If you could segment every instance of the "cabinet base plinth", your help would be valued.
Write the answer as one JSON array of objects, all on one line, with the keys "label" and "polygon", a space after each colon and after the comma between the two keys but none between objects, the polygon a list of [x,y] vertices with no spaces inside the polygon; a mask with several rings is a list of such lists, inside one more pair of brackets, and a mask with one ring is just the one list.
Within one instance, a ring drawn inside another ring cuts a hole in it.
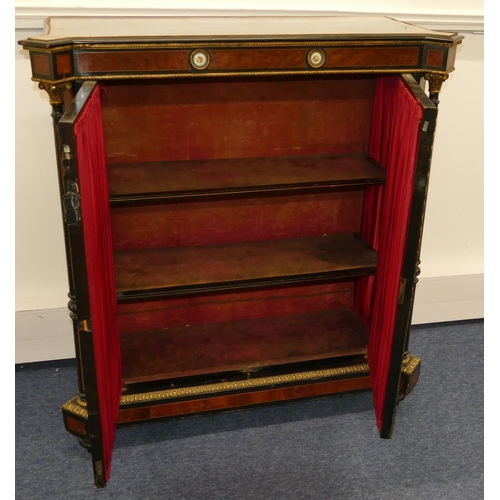
[{"label": "cabinet base plinth", "polygon": [[[370,390],[371,386],[368,364],[358,363],[343,367],[244,380],[237,382],[224,382],[177,389],[129,394],[122,396],[118,418],[118,425],[130,424],[171,417],[178,417],[222,411],[235,410],[251,406],[344,394]],[[64,423],[67,431],[78,437],[82,446],[88,449],[88,414],[85,404],[76,396],[62,406]],[[418,357],[408,355],[403,361],[401,373],[400,401],[409,394],[417,382],[419,374],[421,361]]]}]

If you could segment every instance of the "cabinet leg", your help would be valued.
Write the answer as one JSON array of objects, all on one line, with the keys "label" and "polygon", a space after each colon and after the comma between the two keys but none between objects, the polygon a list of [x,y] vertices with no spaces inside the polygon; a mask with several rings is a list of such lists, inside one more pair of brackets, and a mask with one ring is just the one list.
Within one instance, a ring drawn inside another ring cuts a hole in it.
[{"label": "cabinet leg", "polygon": [[103,464],[103,453],[102,448],[93,445],[91,437],[88,430],[88,413],[85,401],[79,396],[76,396],[62,406],[63,419],[66,430],[78,438],[79,444],[89,452],[92,456],[94,476],[94,481],[96,488],[100,488],[106,486],[106,479]]},{"label": "cabinet leg", "polygon": [[83,438],[79,438],[78,440],[80,445],[84,448],[90,453],[91,451],[91,444],[89,439]]}]

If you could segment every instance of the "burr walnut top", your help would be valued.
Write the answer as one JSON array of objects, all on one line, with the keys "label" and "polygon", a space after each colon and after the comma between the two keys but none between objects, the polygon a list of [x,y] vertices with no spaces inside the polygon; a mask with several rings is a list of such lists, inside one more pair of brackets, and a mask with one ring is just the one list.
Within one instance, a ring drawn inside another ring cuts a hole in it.
[{"label": "burr walnut top", "polygon": [[29,40],[43,42],[53,42],[65,40],[75,41],[93,39],[113,39],[151,37],[167,40],[206,37],[253,38],[324,37],[335,39],[370,38],[374,39],[427,38],[448,41],[454,37],[455,33],[430,30],[386,17],[360,16],[216,16],[194,17],[189,16],[147,17],[141,19],[110,17],[103,18],[93,17],[50,17],[43,35],[29,38]]}]

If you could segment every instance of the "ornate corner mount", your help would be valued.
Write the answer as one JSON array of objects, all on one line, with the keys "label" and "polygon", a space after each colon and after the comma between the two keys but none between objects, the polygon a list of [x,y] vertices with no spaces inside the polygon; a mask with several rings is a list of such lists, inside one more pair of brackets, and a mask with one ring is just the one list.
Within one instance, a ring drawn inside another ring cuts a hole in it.
[{"label": "ornate corner mount", "polygon": [[72,414],[76,416],[84,419],[88,419],[88,412],[85,401],[84,403],[79,396],[75,396],[75,397],[68,401],[62,405],[62,410],[68,413]]},{"label": "ornate corner mount", "polygon": [[51,106],[52,105],[59,105],[63,103],[63,96],[65,91],[71,89],[71,82],[55,83],[43,81],[40,81],[38,85],[39,89],[44,90],[48,93]]},{"label": "ornate corner mount", "polygon": [[412,391],[416,384],[418,380],[420,372],[421,360],[420,358],[411,355],[407,353],[402,361],[401,372],[400,388],[398,398],[399,401],[401,401]]},{"label": "ornate corner mount", "polygon": [[428,73],[423,76],[429,83],[429,96],[431,100],[435,105],[437,107],[440,102],[438,98],[440,93],[443,82],[449,78],[449,73]]},{"label": "ornate corner mount", "polygon": [[408,354],[404,357],[404,358],[402,362],[402,368],[401,370],[403,374],[408,375],[413,375],[419,366],[421,362],[421,358]]}]

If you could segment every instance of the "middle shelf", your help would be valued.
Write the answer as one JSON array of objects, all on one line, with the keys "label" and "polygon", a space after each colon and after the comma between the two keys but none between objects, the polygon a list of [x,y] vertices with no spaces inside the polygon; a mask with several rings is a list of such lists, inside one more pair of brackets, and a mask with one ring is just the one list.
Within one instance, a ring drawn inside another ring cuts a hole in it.
[{"label": "middle shelf", "polygon": [[108,165],[108,174],[110,201],[113,207],[134,202],[160,200],[175,200],[224,195],[239,195],[251,193],[268,193],[312,191],[339,188],[363,188],[370,185],[385,184],[386,171],[371,158],[360,154],[320,155],[284,157],[232,158],[220,159],[122,163]]},{"label": "middle shelf", "polygon": [[199,246],[191,246],[119,251],[114,253],[116,288],[119,300],[156,296],[163,296],[277,285],[375,274],[378,254],[355,232],[279,240],[256,241]]}]

